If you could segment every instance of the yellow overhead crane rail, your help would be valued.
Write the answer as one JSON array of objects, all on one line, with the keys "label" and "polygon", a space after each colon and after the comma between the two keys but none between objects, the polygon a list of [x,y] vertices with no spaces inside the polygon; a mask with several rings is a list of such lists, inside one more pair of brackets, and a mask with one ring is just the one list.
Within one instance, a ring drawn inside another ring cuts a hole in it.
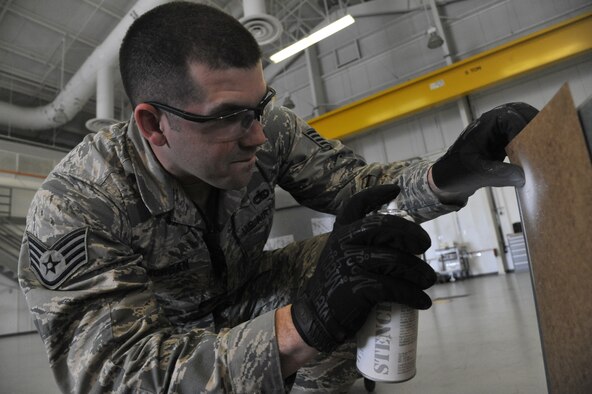
[{"label": "yellow overhead crane rail", "polygon": [[592,47],[592,13],[587,13],[558,24],[442,68],[410,81],[385,90],[312,119],[307,122],[326,138],[339,139],[380,125],[419,111],[454,99],[486,87],[589,51]]}]

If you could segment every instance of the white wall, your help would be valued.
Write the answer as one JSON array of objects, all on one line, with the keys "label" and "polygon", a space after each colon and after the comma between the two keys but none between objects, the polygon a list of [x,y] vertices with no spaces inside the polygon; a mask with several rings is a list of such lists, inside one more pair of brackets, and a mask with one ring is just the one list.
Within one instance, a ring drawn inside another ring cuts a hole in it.
[{"label": "white wall", "polygon": [[34,331],[35,328],[23,294],[17,283],[6,278],[0,274],[0,335],[8,334],[12,333]]},{"label": "white wall", "polygon": [[[65,152],[61,152],[14,142],[0,140],[0,189],[3,194],[11,193],[10,203],[11,205],[10,212],[10,216],[14,217],[23,218],[26,216],[30,203],[36,190],[29,188],[17,187],[7,187],[5,183],[15,179],[25,181],[28,185],[35,184],[40,184],[44,178],[59,161],[65,156]],[[2,202],[7,200],[3,197]]]}]

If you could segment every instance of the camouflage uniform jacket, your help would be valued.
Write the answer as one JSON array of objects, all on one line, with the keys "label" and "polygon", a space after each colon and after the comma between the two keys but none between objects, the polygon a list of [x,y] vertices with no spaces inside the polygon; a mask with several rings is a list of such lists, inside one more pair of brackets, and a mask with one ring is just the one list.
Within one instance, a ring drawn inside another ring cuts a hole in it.
[{"label": "camouflage uniform jacket", "polygon": [[403,188],[402,203],[417,220],[423,221],[458,208],[440,205],[426,185],[426,172],[430,162],[397,162],[386,165],[367,164],[338,141],[326,141],[294,114],[282,108],[273,108],[267,112],[265,130],[268,140],[257,153],[258,161],[251,181],[244,189],[220,192],[217,239],[225,257],[226,267],[217,267],[211,263],[206,241],[211,232],[204,218],[177,181],[163,170],[133,122],[116,124],[109,129],[87,137],[57,165],[36,194],[30,208],[19,263],[20,283],[47,351],[50,364],[60,388],[65,392],[234,392],[238,393],[279,392],[284,390],[274,329],[274,313],[270,312],[232,327],[217,327],[210,312],[216,305],[260,270],[258,261],[270,230],[274,208],[274,186],[281,186],[302,204],[321,211],[334,213],[344,199],[360,189],[378,183],[398,181]]}]

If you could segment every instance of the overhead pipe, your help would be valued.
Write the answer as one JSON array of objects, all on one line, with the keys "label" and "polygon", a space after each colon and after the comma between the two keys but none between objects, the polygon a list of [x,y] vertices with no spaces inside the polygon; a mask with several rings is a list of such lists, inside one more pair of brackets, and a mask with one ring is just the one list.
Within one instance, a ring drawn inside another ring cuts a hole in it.
[{"label": "overhead pipe", "polygon": [[96,117],[88,120],[85,125],[90,131],[97,132],[101,129],[117,122],[114,118],[114,65],[110,64],[106,64],[98,70],[96,88]]},{"label": "overhead pipe", "polygon": [[261,46],[272,43],[279,38],[283,30],[281,22],[275,17],[266,13],[265,0],[243,0],[243,17],[239,20],[252,35]]},{"label": "overhead pipe", "polygon": [[96,92],[97,96],[97,110],[96,114],[98,118],[113,118],[114,114],[114,88],[113,84],[114,68],[113,64],[106,64],[98,71],[97,80],[97,88]]},{"label": "overhead pipe", "polygon": [[0,123],[14,127],[29,129],[48,129],[61,126],[74,118],[90,98],[95,91],[95,85],[98,71],[106,65],[116,64],[118,57],[118,53],[121,42],[131,23],[141,15],[156,6],[169,2],[171,0],[139,0],[122,19],[101,45],[98,46],[69,81],[53,102],[41,107],[23,107],[0,101]]},{"label": "overhead pipe", "polygon": [[248,16],[258,14],[266,14],[265,0],[243,0],[243,8],[244,16]]}]

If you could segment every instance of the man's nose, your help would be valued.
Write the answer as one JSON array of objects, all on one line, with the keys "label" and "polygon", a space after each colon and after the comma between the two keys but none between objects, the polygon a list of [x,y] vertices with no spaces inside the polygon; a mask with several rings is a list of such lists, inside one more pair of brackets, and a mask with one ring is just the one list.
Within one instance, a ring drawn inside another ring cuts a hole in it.
[{"label": "man's nose", "polygon": [[267,140],[262,123],[258,120],[255,119],[250,127],[248,131],[240,141],[241,145],[246,146],[259,146],[266,142]]}]

